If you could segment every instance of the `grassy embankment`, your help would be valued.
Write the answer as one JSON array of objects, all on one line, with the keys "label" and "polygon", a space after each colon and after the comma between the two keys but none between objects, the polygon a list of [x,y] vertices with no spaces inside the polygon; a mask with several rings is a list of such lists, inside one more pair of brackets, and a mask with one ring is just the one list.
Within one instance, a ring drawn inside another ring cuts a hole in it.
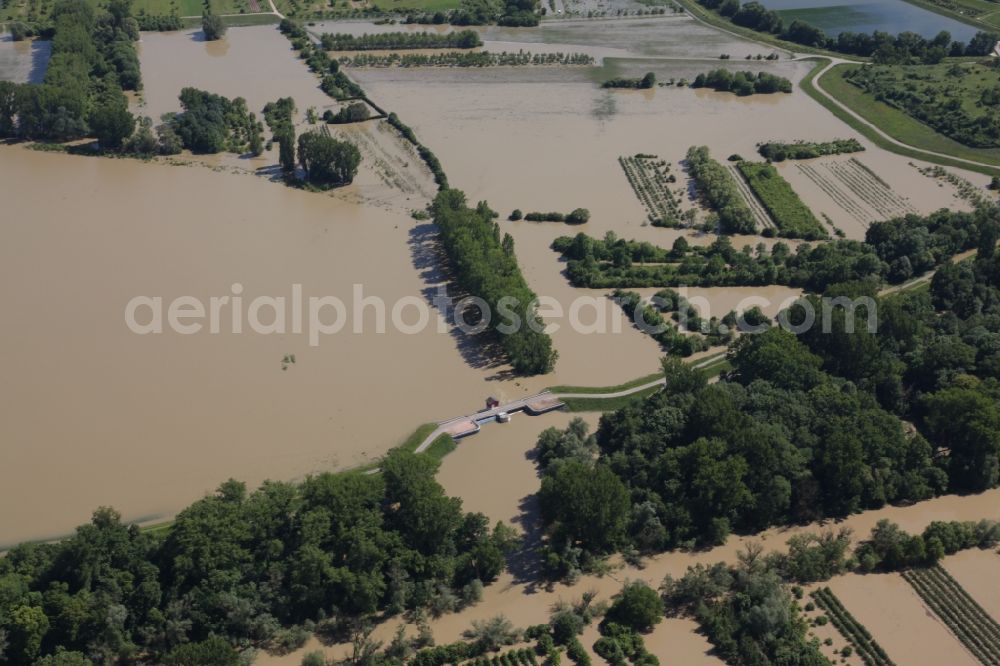
[{"label": "grassy embankment", "polygon": [[1000,7],[997,3],[986,0],[943,0],[936,2],[932,0],[904,0],[911,4],[954,19],[983,30],[997,30],[1000,26]]},{"label": "grassy embankment", "polygon": [[[591,398],[583,397],[562,399],[568,410],[574,412],[603,412],[617,410],[635,400],[644,398],[660,390],[660,386],[656,385],[630,395],[611,398]],[[555,386],[548,388],[551,392],[559,394],[599,394],[616,393],[648,384],[662,378],[662,373],[658,372],[638,378],[616,386],[604,387]],[[715,377],[733,368],[723,353],[715,356],[699,361],[701,370],[709,377]]]},{"label": "grassy embankment", "polygon": [[869,126],[856,118],[816,89],[815,80],[819,73],[830,61],[825,58],[816,58],[817,65],[800,83],[800,88],[837,117],[880,147],[891,152],[922,161],[979,172],[988,175],[1000,175],[1000,151],[969,148],[943,136],[902,112],[878,101],[843,79],[843,71],[855,65],[837,65],[821,78],[819,83],[825,90],[860,116],[878,127],[889,136],[914,148],[942,153],[956,157],[987,163],[996,166],[977,166],[946,157],[931,155],[890,142]]}]

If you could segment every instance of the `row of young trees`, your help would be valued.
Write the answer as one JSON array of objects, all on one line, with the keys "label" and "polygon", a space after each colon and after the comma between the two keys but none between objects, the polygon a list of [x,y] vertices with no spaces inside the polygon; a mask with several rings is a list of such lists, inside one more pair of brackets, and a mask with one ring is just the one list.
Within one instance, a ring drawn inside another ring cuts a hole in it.
[{"label": "row of young trees", "polygon": [[877,62],[893,64],[905,64],[913,62],[936,63],[948,56],[986,56],[1000,37],[997,33],[979,32],[967,44],[952,40],[950,33],[943,31],[930,40],[915,33],[905,31],[896,36],[878,30],[871,34],[841,32],[835,37],[827,36],[822,29],[796,18],[787,26],[778,11],[768,9],[758,1],[742,3],[738,0],[698,0],[699,4],[725,18],[736,25],[776,36],[784,40],[811,47],[821,48],[851,55],[870,57]]},{"label": "row of young trees", "polygon": [[505,355],[515,371],[520,374],[545,374],[553,369],[557,355],[536,311],[536,296],[530,289],[519,268],[513,248],[513,239],[508,233],[502,237],[496,221],[497,214],[481,201],[474,209],[467,205],[464,193],[453,189],[442,189],[435,198],[431,207],[432,218],[440,233],[441,244],[447,256],[458,285],[466,292],[483,300],[490,311],[482,314],[490,330],[496,332]]},{"label": "row of young trees", "polygon": [[323,33],[320,38],[322,48],[329,51],[348,51],[450,48],[467,49],[479,47],[482,43],[478,32],[470,30],[443,33],[425,32],[387,32],[356,35],[348,33]]},{"label": "row of young trees", "polygon": [[47,141],[65,141],[95,135],[104,149],[117,150],[131,134],[135,126],[135,119],[129,112],[124,90],[139,90],[141,86],[140,68],[134,45],[139,33],[129,0],[112,0],[105,13],[97,14],[91,5],[83,0],[58,0],[52,10],[52,54],[42,84],[19,84],[0,81],[0,138],[13,137]]},{"label": "row of young trees", "polygon": [[342,640],[361,619],[376,613],[447,612],[476,597],[482,584],[494,580],[505,566],[505,555],[516,543],[511,529],[501,524],[491,527],[483,514],[463,513],[460,499],[448,497],[435,479],[436,461],[397,449],[382,461],[380,474],[322,474],[298,484],[268,482],[252,493],[233,480],[181,512],[169,528],[148,533],[124,524],[113,510],[101,509],[69,539],[56,543],[18,545],[0,561],[0,664],[123,664],[237,665],[240,652],[251,653],[254,647],[294,648],[311,630]]}]

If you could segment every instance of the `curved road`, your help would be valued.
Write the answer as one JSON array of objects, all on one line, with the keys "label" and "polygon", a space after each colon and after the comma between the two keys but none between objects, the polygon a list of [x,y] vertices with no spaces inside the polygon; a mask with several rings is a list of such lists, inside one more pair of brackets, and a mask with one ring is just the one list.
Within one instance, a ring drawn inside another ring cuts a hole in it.
[{"label": "curved road", "polygon": [[967,159],[944,153],[941,153],[920,148],[905,143],[894,138],[844,104],[824,89],[820,83],[822,76],[835,66],[842,64],[862,64],[851,60],[839,58],[829,58],[830,63],[819,72],[813,79],[813,85],[821,94],[863,124],[875,132],[888,142],[915,152],[947,159],[971,165],[994,169],[1000,168],[996,165]]}]

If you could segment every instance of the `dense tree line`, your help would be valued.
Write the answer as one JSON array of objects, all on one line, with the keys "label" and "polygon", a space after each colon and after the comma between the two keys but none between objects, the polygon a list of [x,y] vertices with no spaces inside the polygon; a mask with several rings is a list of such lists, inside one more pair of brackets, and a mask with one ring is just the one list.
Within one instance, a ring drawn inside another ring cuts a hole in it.
[{"label": "dense tree line", "polygon": [[710,157],[707,146],[689,148],[686,158],[686,167],[694,182],[699,195],[718,217],[718,225],[723,233],[751,234],[756,232],[757,224],[748,206],[743,198],[731,173],[717,161]]},{"label": "dense tree line", "polygon": [[616,78],[610,79],[602,83],[601,87],[613,89],[615,88],[634,89],[651,89],[655,87],[656,83],[656,78],[654,72],[647,72],[644,76],[635,78]]},{"label": "dense tree line", "polygon": [[[542,326],[536,311],[536,297],[529,287],[520,270],[513,249],[513,241],[508,234],[502,239],[495,213],[483,202],[470,209],[462,191],[447,189],[439,192],[431,206],[432,217],[440,233],[441,244],[447,256],[457,283],[465,291],[484,300],[490,310],[487,326],[499,336],[504,353],[516,372],[520,374],[543,374],[553,370],[557,355],[550,337],[542,331]],[[505,332],[503,324],[515,330]]]},{"label": "dense tree line", "polygon": [[987,206],[971,213],[942,210],[926,216],[913,214],[870,225],[865,242],[838,240],[813,246],[801,244],[794,251],[782,241],[769,248],[761,244],[736,249],[728,239],[720,238],[706,246],[692,246],[683,238],[678,239],[669,251],[646,242],[627,241],[609,233],[603,240],[583,235],[557,238],[552,247],[567,259],[567,277],[574,286],[590,288],[622,288],[700,286],[754,286],[781,284],[820,293],[836,283],[848,281],[865,282],[875,289],[884,283],[899,284],[936,268],[957,253],[977,247],[983,234],[989,233],[1000,218],[1000,212],[995,206]]},{"label": "dense tree line", "polygon": [[538,0],[462,0],[459,9],[450,11],[422,12],[409,12],[404,22],[414,24],[431,24],[436,25],[449,24],[457,26],[484,25],[495,24],[514,27],[536,27],[540,20]]},{"label": "dense tree line", "polygon": [[871,34],[841,32],[835,37],[828,36],[819,28],[797,19],[786,25],[778,11],[768,9],[758,1],[742,3],[738,0],[698,0],[699,4],[739,26],[770,34],[790,42],[852,55],[870,57],[877,62],[891,64],[906,64],[914,62],[936,63],[948,56],[983,56],[989,53],[1000,36],[995,33],[979,32],[966,44],[952,40],[950,33],[943,31],[930,40],[915,33],[903,32],[895,36],[878,30]]},{"label": "dense tree line", "polygon": [[[750,533],[772,525],[843,515],[896,502],[921,500],[946,492],[980,492],[1000,485],[1000,253],[995,252],[998,221],[995,212],[979,228],[980,251],[975,260],[940,266],[928,291],[909,291],[878,299],[874,282],[843,282],[827,286],[825,296],[847,300],[826,305],[813,295],[807,298],[811,311],[823,317],[796,335],[776,327],[739,338],[728,353],[733,369],[721,382],[709,386],[699,372],[672,360],[666,366],[666,389],[603,417],[595,439],[585,447],[561,445],[556,455],[544,453],[551,446],[539,440],[539,460],[558,475],[559,484],[542,485],[542,514],[549,526],[548,565],[558,574],[615,549],[650,551],[722,541],[731,529]],[[612,519],[601,510],[568,516],[561,507],[577,501],[581,484],[601,486],[585,490],[616,501],[627,512]],[[807,320],[805,303],[798,303],[785,314],[791,326]],[[879,243],[920,243],[923,228],[905,238],[888,240],[882,232]],[[849,300],[860,295],[872,300],[857,307]],[[938,538],[949,543],[969,541],[966,537]],[[595,444],[601,452],[595,460],[587,453]],[[903,419],[916,425],[916,432],[903,427]],[[574,439],[588,441],[579,431]]]},{"label": "dense tree line", "polygon": [[132,16],[129,0],[114,0],[108,5],[106,13],[96,14],[92,6],[83,0],[58,0],[52,10],[52,54],[42,83],[17,85],[0,81],[0,131],[3,137],[18,137],[37,140],[63,141],[96,135],[105,150],[119,149],[132,133],[136,120],[128,111],[124,90],[139,90],[141,86],[140,68],[134,45],[139,33],[138,24]]},{"label": "dense tree line", "polygon": [[[0,632],[7,637],[6,651],[0,648],[0,664],[54,663],[65,664],[132,663],[237,665],[240,652],[255,646],[294,647],[313,629],[333,636],[351,632],[356,620],[378,612],[390,615],[410,610],[445,612],[476,596],[474,588],[496,579],[514,542],[510,529],[500,524],[491,528],[483,514],[463,513],[460,500],[447,496],[434,478],[437,465],[431,458],[395,450],[383,460],[381,474],[322,474],[298,484],[269,482],[249,493],[241,482],[227,481],[214,493],[183,510],[169,528],[148,533],[124,524],[112,509],[101,509],[70,538],[57,543],[20,545],[0,560]],[[55,662],[35,660],[66,650]]]},{"label": "dense tree line", "polygon": [[770,162],[779,162],[789,159],[810,159],[827,155],[861,152],[866,149],[855,139],[840,139],[828,142],[809,142],[803,141],[789,142],[768,142],[761,144],[758,148],[759,154]]},{"label": "dense tree line", "polygon": [[483,45],[478,32],[473,30],[463,30],[445,33],[423,32],[389,32],[355,35],[348,33],[325,33],[321,35],[321,47],[329,51],[352,51],[402,49],[422,49],[445,48],[470,49]]},{"label": "dense tree line", "polygon": [[[953,64],[943,74],[939,68],[910,67],[904,68],[876,65],[852,68],[843,74],[846,80],[883,102],[900,110],[946,136],[968,146],[991,149],[1000,145],[1000,85],[984,89],[980,80],[984,69]],[[974,100],[962,101],[973,94],[979,97]]]},{"label": "dense tree line", "polygon": [[780,92],[792,93],[792,82],[786,78],[764,72],[757,73],[741,71],[732,72],[723,68],[719,68],[706,73],[698,74],[689,87],[696,88],[706,87],[721,92],[732,92],[739,96],[747,96],[755,94],[768,94]]}]

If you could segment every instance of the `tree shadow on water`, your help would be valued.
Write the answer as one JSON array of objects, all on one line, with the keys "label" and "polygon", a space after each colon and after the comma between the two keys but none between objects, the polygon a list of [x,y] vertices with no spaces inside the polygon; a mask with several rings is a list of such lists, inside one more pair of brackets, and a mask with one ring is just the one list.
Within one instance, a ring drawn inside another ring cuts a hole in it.
[{"label": "tree shadow on water", "polygon": [[[550,586],[544,576],[541,558],[539,554],[543,544],[544,526],[541,518],[538,494],[534,493],[522,498],[519,503],[519,515],[511,521],[519,526],[523,532],[521,547],[509,556],[507,566],[516,584],[525,585],[525,594],[533,594]],[[537,454],[534,448],[525,453],[526,459],[536,462]]]},{"label": "tree shadow on water", "polygon": [[[506,363],[502,348],[495,335],[487,330],[477,333],[467,332],[456,324],[456,315],[452,305],[471,295],[456,286],[449,271],[447,258],[439,244],[437,227],[431,222],[422,222],[415,225],[409,232],[409,240],[411,259],[424,285],[421,292],[431,309],[445,320],[448,331],[464,361],[472,368],[495,371],[486,378],[490,381],[500,381],[510,379],[516,376]],[[445,306],[435,301],[443,295],[449,299],[449,304]]]}]

